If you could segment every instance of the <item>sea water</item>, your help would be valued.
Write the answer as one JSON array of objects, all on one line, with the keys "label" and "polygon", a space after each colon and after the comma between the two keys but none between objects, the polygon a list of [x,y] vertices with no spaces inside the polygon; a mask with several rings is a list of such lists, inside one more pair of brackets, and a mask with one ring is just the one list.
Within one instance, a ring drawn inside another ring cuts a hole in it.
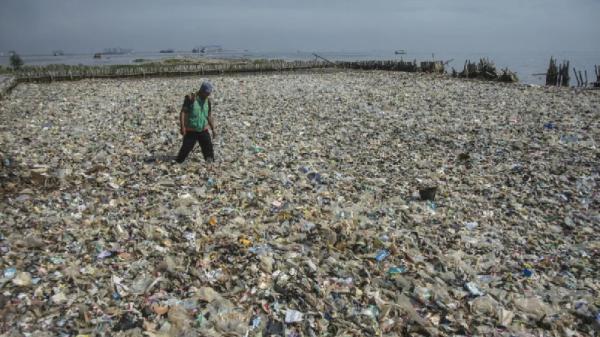
[{"label": "sea water", "polygon": [[[100,65],[133,64],[136,59],[151,60],[159,60],[167,58],[191,58],[258,59],[315,60],[314,53],[331,61],[389,60],[422,61],[439,60],[447,62],[446,71],[450,73],[453,68],[460,73],[466,60],[477,62],[482,58],[487,58],[495,63],[497,70],[508,68],[512,71],[516,72],[521,82],[529,84],[544,84],[546,76],[537,74],[544,74],[547,69],[550,57],[554,57],[560,63],[564,60],[570,60],[571,85],[576,83],[573,77],[573,67],[583,73],[587,70],[589,83],[595,81],[594,65],[600,65],[600,51],[539,51],[531,52],[515,50],[489,52],[441,51],[412,51],[408,50],[402,55],[396,55],[393,50],[347,51],[249,51],[226,50],[207,54],[200,54],[187,51],[176,51],[172,53],[146,52],[135,52],[117,55],[104,55],[99,59],[93,58],[93,53],[67,54],[59,56],[45,55],[21,55],[25,64],[32,65],[64,64],[73,65]],[[9,62],[9,55],[0,56],[0,65],[8,66]]]}]

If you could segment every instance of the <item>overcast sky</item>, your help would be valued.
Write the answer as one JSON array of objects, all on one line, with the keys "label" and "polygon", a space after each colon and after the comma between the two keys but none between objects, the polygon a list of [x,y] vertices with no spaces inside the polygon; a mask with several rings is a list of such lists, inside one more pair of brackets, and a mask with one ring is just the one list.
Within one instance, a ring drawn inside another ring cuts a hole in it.
[{"label": "overcast sky", "polygon": [[111,47],[131,48],[137,51],[152,51],[169,48],[188,50],[198,45],[218,44],[228,49],[247,49],[253,51],[363,51],[389,49],[405,49],[413,51],[486,51],[509,50],[540,51],[568,50],[579,51],[600,51],[600,0],[385,0],[377,1],[331,0],[107,0],[0,0],[0,51],[16,50],[21,53],[48,53],[56,48],[69,52],[92,52]]}]

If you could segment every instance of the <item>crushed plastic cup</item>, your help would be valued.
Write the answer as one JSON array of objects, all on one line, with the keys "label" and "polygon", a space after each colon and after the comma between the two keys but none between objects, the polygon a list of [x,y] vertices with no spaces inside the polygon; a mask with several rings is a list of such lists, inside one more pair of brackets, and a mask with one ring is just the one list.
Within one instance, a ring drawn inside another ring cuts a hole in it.
[{"label": "crushed plastic cup", "polygon": [[97,255],[97,259],[104,259],[112,256],[113,254],[112,252],[107,250],[103,250]]},{"label": "crushed plastic cup", "polygon": [[285,315],[285,323],[294,323],[301,322],[303,319],[303,313],[295,310],[289,309],[287,309]]},{"label": "crushed plastic cup", "polygon": [[62,257],[58,256],[54,256],[50,258],[51,263],[57,265],[61,265],[65,263],[65,259]]},{"label": "crushed plastic cup", "polygon": [[376,254],[375,258],[377,262],[381,262],[387,258],[390,254],[390,252],[386,250],[379,250]]},{"label": "crushed plastic cup", "polygon": [[362,315],[367,316],[373,319],[377,319],[379,317],[380,313],[380,311],[378,307],[374,305],[369,305],[368,307],[363,309],[361,312]]},{"label": "crushed plastic cup", "polygon": [[405,266],[401,266],[397,267],[393,266],[395,267],[390,267],[387,272],[390,275],[394,275],[406,273],[407,269]]},{"label": "crushed plastic cup", "polygon": [[478,222],[474,221],[472,222],[467,222],[465,223],[465,227],[470,230],[473,230],[478,227]]},{"label": "crushed plastic cup", "polygon": [[474,282],[469,282],[465,284],[465,289],[469,291],[469,293],[473,296],[483,296],[484,294],[478,287]]},{"label": "crushed plastic cup", "polygon": [[254,316],[251,322],[251,330],[253,330],[257,329],[260,325],[261,321],[261,317],[259,316]]},{"label": "crushed plastic cup", "polygon": [[272,248],[267,244],[263,244],[259,245],[256,245],[249,248],[248,247],[248,252],[261,256],[269,253],[272,252]]},{"label": "crushed plastic cup", "polygon": [[192,242],[194,242],[196,239],[196,234],[195,232],[187,231],[185,232],[184,233],[184,237],[187,241]]},{"label": "crushed plastic cup", "polygon": [[6,279],[10,280],[14,278],[17,272],[17,269],[13,267],[11,267],[5,269],[3,274]]}]

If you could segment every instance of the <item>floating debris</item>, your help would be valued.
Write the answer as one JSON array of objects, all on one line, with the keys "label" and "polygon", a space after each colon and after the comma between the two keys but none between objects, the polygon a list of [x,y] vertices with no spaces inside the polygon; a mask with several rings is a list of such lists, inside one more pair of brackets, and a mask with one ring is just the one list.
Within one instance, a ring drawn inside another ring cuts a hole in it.
[{"label": "floating debris", "polygon": [[[337,71],[211,77],[217,137],[213,139],[217,161],[206,164],[198,148],[183,165],[170,162],[182,143],[177,121],[184,95],[198,88],[203,78],[104,79],[17,85],[0,104],[0,310],[3,320],[0,335],[51,335],[245,336],[480,335],[517,336],[565,334],[578,337],[597,334],[600,247],[598,241],[599,205],[598,182],[600,91],[583,92],[455,79],[416,73],[335,70]],[[435,194],[422,193],[423,188],[436,186]]]}]

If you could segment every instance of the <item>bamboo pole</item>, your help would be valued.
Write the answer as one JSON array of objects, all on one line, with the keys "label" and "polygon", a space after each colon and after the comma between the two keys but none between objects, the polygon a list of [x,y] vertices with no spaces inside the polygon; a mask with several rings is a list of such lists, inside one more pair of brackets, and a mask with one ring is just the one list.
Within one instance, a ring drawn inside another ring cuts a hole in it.
[{"label": "bamboo pole", "polygon": [[569,79],[570,81],[569,74],[569,68],[570,62],[568,61],[564,61],[561,67],[561,71],[560,71],[562,79],[563,80],[559,82],[559,86],[560,85],[567,87],[569,86]]},{"label": "bamboo pole", "polygon": [[557,85],[557,79],[558,71],[556,65],[556,63],[553,57],[551,57],[550,60],[547,72],[546,73],[546,85],[548,86]]}]

